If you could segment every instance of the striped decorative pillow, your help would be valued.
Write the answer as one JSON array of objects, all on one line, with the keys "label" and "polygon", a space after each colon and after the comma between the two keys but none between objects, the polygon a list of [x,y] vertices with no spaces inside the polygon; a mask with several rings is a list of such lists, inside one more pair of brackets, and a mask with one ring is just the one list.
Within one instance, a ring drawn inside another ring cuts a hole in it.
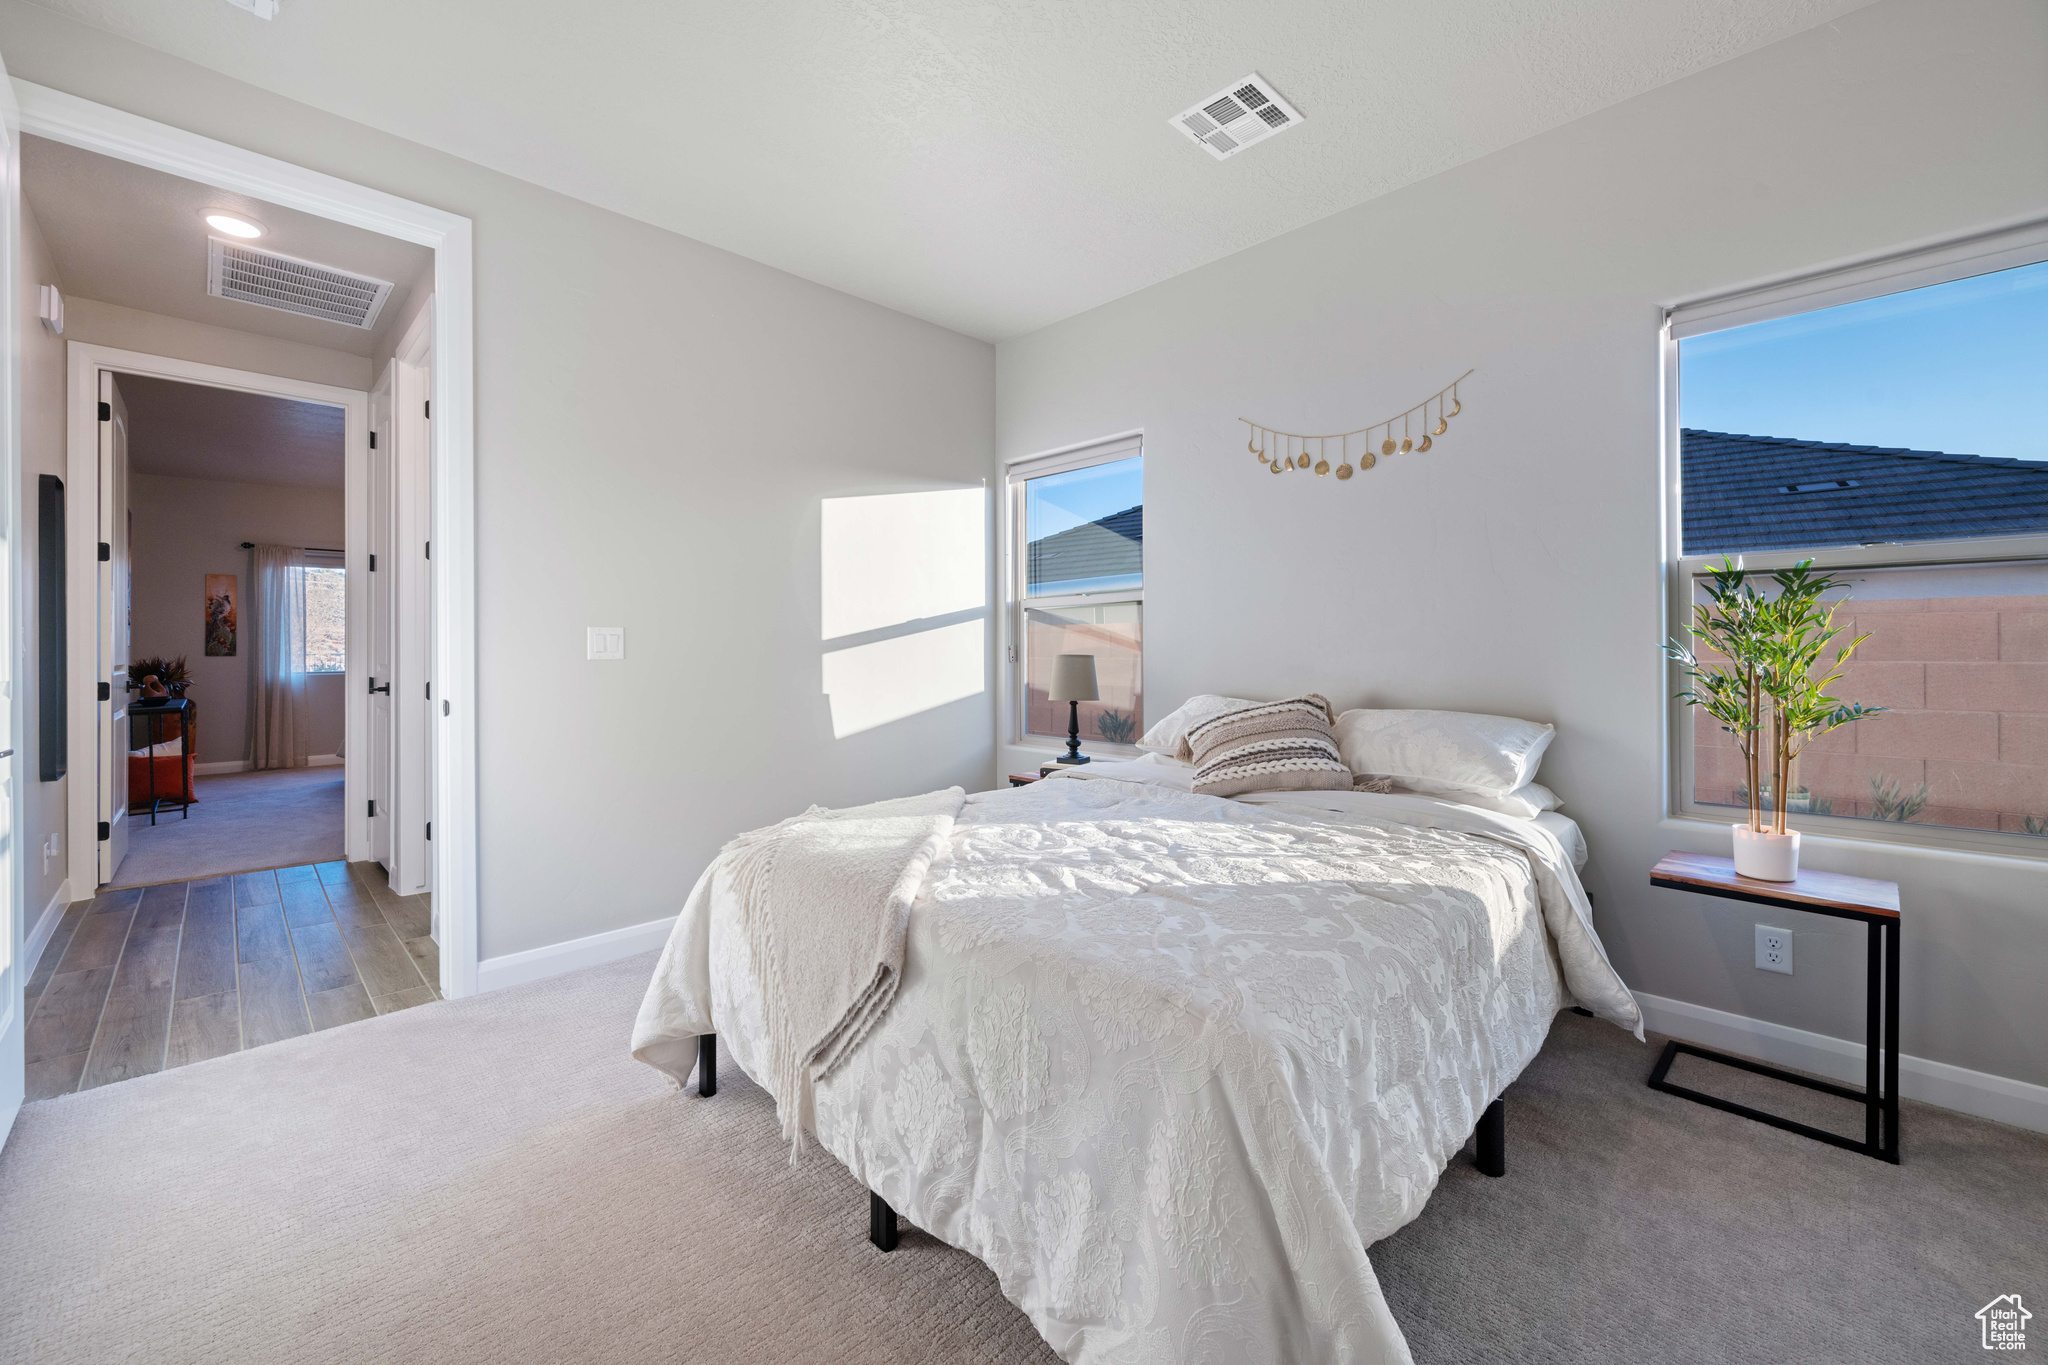
[{"label": "striped decorative pillow", "polygon": [[1237,709],[1207,719],[1187,731],[1186,742],[1197,768],[1192,789],[1197,793],[1225,797],[1253,791],[1290,790],[1340,790],[1352,787],[1352,775],[1340,759],[1332,729],[1333,713],[1327,699],[1314,693],[1299,697]]}]

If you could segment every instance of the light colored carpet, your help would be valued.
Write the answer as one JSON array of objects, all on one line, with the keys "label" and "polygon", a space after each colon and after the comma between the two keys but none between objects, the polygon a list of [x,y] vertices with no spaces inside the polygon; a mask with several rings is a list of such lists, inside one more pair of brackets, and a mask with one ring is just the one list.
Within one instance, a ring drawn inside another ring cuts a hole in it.
[{"label": "light colored carpet", "polygon": [[[332,1361],[1049,1362],[1052,1356],[978,1263],[911,1229],[890,1256],[867,1246],[864,1191],[815,1145],[792,1170],[767,1097],[727,1065],[717,1098],[680,1094],[624,1053],[652,955],[480,998],[442,1002],[24,1108],[0,1164],[0,1359],[44,1361]],[[1490,1181],[1456,1160],[1420,1219],[1372,1252],[1419,1362],[1922,1361],[1980,1358],[1972,1313],[1997,1293],[2041,1294],[2048,1211],[2048,1139],[1910,1106],[1904,1168],[1817,1146],[1643,1088],[1653,1053],[1606,1026],[1567,1016],[1510,1100],[1509,1177]]]},{"label": "light colored carpet", "polygon": [[130,849],[110,886],[127,887],[193,880],[232,873],[334,861],[343,858],[343,767],[335,766],[197,777],[189,820],[174,810],[160,811],[153,827],[147,815],[130,816]]}]

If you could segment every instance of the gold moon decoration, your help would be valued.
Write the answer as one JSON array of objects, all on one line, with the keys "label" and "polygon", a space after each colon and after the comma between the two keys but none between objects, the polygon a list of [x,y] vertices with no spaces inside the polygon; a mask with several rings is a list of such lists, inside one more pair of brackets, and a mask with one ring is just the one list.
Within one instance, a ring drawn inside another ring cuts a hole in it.
[{"label": "gold moon decoration", "polygon": [[[1239,417],[1248,429],[1247,448],[1272,472],[1313,470],[1320,478],[1334,472],[1341,483],[1376,467],[1380,459],[1400,454],[1430,452],[1437,437],[1446,434],[1450,418],[1462,412],[1462,400],[1457,387],[1474,373],[1471,369],[1407,410],[1369,425],[1335,433],[1300,433],[1280,431]],[[1362,437],[1363,448],[1354,464],[1349,451],[1349,439],[1354,436]],[[1327,443],[1332,439],[1340,441],[1339,460],[1333,465],[1328,458]],[[1419,440],[1412,436],[1413,424],[1419,423],[1425,432]],[[1433,429],[1429,424],[1429,408],[1434,405],[1438,415]],[[1375,456],[1370,438],[1375,431],[1381,435]],[[1312,460],[1308,448],[1312,441],[1318,447]],[[1398,439],[1392,432],[1397,423],[1403,428]],[[1281,443],[1277,452],[1271,447],[1274,437]]]}]

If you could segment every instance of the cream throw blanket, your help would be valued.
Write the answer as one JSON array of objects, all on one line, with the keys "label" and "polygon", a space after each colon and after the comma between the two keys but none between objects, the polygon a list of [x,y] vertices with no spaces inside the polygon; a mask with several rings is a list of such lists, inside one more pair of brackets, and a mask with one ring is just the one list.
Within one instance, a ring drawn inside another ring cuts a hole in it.
[{"label": "cream throw blanket", "polygon": [[851,1053],[891,1004],[901,980],[911,905],[936,855],[945,847],[966,794],[955,786],[943,791],[840,810],[811,807],[805,814],[739,837],[722,849],[766,1013],[766,1077],[794,1161],[813,1118],[813,1088]]}]

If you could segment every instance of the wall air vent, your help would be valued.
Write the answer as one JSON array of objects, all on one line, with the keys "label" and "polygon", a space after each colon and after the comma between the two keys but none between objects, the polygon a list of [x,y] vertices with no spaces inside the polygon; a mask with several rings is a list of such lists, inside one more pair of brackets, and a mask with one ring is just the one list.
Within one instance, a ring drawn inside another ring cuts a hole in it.
[{"label": "wall air vent", "polygon": [[394,285],[390,282],[209,236],[208,293],[213,296],[261,305],[368,330],[372,326]]},{"label": "wall air vent", "polygon": [[1178,130],[1205,149],[1219,161],[1301,122],[1303,117],[1261,77],[1254,72],[1168,121]]}]

